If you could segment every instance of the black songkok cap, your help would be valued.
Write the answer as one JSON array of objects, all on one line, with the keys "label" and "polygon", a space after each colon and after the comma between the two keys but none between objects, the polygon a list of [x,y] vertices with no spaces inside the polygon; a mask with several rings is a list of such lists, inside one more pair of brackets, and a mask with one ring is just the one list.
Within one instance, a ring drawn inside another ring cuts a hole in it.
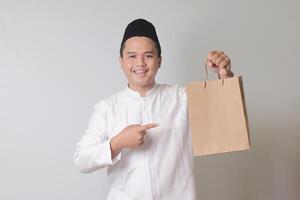
[{"label": "black songkok cap", "polygon": [[132,37],[137,36],[142,36],[147,37],[151,39],[156,43],[159,56],[160,56],[161,49],[160,45],[156,32],[155,28],[153,24],[144,19],[137,19],[128,24],[125,30],[123,38],[121,43],[121,47],[125,42],[126,40]]}]

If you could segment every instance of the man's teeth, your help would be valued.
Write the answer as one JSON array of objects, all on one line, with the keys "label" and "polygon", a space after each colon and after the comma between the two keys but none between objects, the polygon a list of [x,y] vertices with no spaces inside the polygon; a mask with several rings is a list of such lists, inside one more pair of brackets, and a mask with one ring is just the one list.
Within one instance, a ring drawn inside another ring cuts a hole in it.
[{"label": "man's teeth", "polygon": [[138,74],[141,74],[147,72],[147,70],[135,70],[134,72]]}]

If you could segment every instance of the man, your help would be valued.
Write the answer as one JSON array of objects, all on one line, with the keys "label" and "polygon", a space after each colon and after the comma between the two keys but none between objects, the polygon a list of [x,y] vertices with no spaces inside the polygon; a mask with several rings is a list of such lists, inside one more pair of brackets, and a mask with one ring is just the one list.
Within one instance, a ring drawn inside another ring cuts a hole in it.
[{"label": "man", "polygon": [[[124,90],[101,101],[96,105],[85,134],[78,143],[74,158],[76,166],[83,172],[92,172],[107,166],[107,172],[110,188],[107,200],[155,200],[159,199],[168,200],[196,200],[195,185],[193,175],[193,156],[191,138],[189,127],[185,87],[159,84],[155,83],[155,76],[161,65],[162,60],[160,44],[154,26],[149,22],[143,19],[137,19],[130,23],[126,28],[121,45],[119,61],[128,80],[127,86]],[[207,58],[207,65],[217,72],[220,78],[226,78],[234,75],[230,70],[230,59],[221,51],[211,51]]]}]

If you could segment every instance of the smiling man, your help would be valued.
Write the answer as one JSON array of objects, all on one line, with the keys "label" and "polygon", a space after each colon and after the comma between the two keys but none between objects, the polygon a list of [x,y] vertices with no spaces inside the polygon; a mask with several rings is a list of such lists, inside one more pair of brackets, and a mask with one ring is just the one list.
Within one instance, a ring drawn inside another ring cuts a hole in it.
[{"label": "smiling man", "polygon": [[[178,85],[156,84],[155,77],[162,63],[160,44],[154,26],[149,22],[143,19],[137,19],[130,23],[126,28],[121,44],[119,61],[128,80],[126,89],[99,102],[96,106],[85,133],[77,145],[74,157],[76,166],[83,172],[89,173],[107,167],[107,172],[110,188],[107,200],[175,200],[179,199],[190,200],[197,200],[193,172],[193,156],[187,109],[186,88]],[[208,55],[206,62],[208,66],[222,78],[230,77],[234,75],[230,69],[230,61],[227,55],[220,51],[211,51]]]}]

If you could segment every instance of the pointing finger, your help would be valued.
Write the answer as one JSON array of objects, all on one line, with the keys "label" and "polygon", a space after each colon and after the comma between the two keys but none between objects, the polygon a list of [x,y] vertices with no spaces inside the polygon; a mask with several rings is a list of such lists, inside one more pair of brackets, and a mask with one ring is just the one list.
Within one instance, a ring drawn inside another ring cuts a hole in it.
[{"label": "pointing finger", "polygon": [[148,124],[142,125],[142,130],[145,131],[149,129],[154,128],[160,125],[157,123],[150,123]]}]

